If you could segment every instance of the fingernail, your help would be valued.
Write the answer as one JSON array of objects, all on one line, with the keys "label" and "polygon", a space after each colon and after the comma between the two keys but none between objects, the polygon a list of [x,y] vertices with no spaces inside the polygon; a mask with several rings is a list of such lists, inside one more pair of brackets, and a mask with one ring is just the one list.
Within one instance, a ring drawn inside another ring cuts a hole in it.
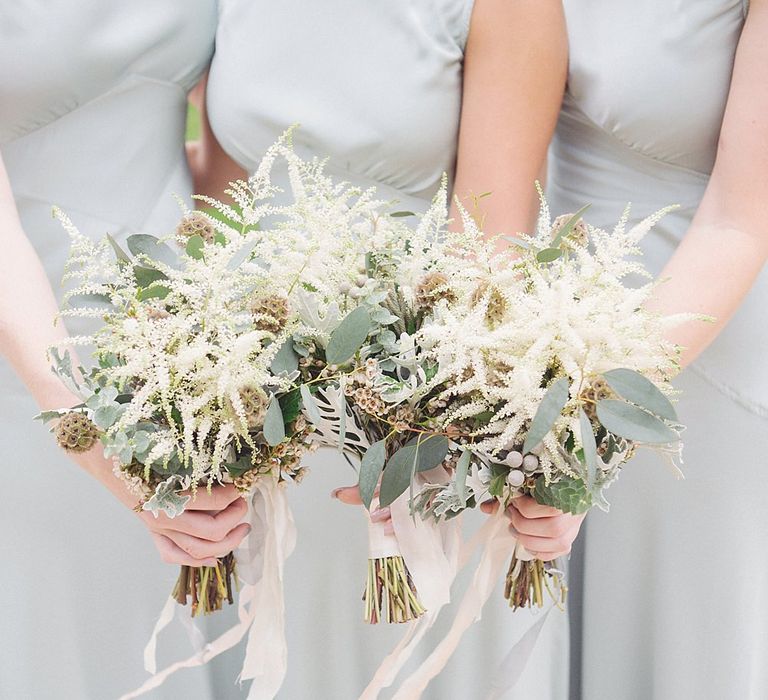
[{"label": "fingernail", "polygon": [[340,488],[336,488],[331,491],[330,497],[333,499],[338,499],[338,494],[344,489]]},{"label": "fingernail", "polygon": [[391,511],[389,507],[385,507],[383,508],[379,508],[375,510],[371,513],[371,522],[380,522],[388,519],[391,515]]}]

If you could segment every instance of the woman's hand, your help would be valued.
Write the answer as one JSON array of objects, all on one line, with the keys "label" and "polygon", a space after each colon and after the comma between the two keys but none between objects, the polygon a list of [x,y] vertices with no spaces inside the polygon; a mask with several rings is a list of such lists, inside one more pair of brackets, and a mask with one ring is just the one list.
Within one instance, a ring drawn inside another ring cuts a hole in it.
[{"label": "woman's hand", "polygon": [[[330,496],[348,505],[362,505],[362,501],[360,495],[358,485],[342,487],[333,490]],[[391,512],[389,507],[373,509],[370,514],[371,522],[382,522],[384,525],[384,533],[393,535],[394,531],[391,516]],[[374,494],[378,497],[378,488]]]},{"label": "woman's hand", "polygon": [[[542,561],[550,561],[569,554],[573,543],[578,535],[581,525],[586,514],[574,515],[564,513],[555,508],[539,504],[531,496],[522,496],[513,500],[506,512],[511,521],[510,528],[527,551]],[[482,511],[488,514],[498,511],[498,501],[493,500],[481,504]]]},{"label": "woman's hand", "polygon": [[[247,511],[247,505],[233,485],[215,486],[210,494],[204,489],[200,489],[193,500],[188,501],[185,512],[172,519],[161,513],[157,518],[150,512],[142,511],[138,516],[150,533],[163,561],[167,563],[198,567],[214,565],[217,557],[225,555],[234,549],[249,532],[251,526],[241,522]],[[68,453],[76,463],[99,481],[128,508],[134,510],[138,501],[137,496],[129,491],[125,483],[114,474],[112,462],[104,457],[98,445],[87,452],[78,454]]]},{"label": "woman's hand", "polygon": [[187,503],[184,513],[172,519],[161,513],[156,517],[150,512],[142,512],[139,517],[148,529],[164,562],[195,567],[215,566],[217,557],[224,556],[236,548],[250,530],[250,525],[241,522],[247,511],[247,503],[232,485],[214,487],[210,494],[204,489],[199,490],[194,498]]}]

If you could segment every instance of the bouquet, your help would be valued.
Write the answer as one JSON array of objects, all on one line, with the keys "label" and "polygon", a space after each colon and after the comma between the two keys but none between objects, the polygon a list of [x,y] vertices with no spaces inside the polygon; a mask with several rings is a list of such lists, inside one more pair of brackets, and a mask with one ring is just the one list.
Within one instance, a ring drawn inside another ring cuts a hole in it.
[{"label": "bouquet", "polygon": [[[90,335],[71,338],[70,343],[94,348],[95,367],[76,371],[69,354],[51,350],[56,373],[83,402],[75,407],[41,414],[44,421],[53,421],[57,441],[65,450],[86,451],[100,440],[106,457],[114,458],[116,475],[136,494],[141,509],[173,518],[182,512],[198,489],[231,482],[247,497],[257,480],[300,481],[304,471],[300,465],[312,428],[300,414],[300,396],[294,382],[297,373],[285,345],[296,322],[287,305],[287,289],[270,276],[269,266],[258,262],[260,237],[253,222],[272,211],[267,205],[250,207],[251,222],[233,221],[188,211],[167,243],[147,234],[130,235],[126,252],[110,237],[94,242],[82,235],[62,212],[57,212],[73,242],[64,280],[70,284],[60,316],[95,319],[99,326]],[[232,603],[236,561],[230,552],[213,567],[183,567],[172,596],[183,605],[191,595],[193,615],[220,609],[224,598]],[[271,192],[269,185],[255,181],[248,193],[254,203]]]}]

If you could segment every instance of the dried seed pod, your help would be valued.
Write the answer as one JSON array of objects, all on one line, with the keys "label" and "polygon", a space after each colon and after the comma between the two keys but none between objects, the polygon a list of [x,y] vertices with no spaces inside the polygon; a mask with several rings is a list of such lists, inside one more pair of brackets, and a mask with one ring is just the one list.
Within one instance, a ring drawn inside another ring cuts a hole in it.
[{"label": "dried seed pod", "polygon": [[75,452],[85,452],[91,449],[99,438],[100,432],[98,428],[88,417],[84,412],[70,411],[60,418],[55,430],[56,440],[63,449]]},{"label": "dried seed pod", "polygon": [[[588,228],[583,219],[580,218],[566,238],[565,243],[581,247],[587,246],[589,239]],[[557,217],[554,221],[551,228],[551,236],[553,240],[558,235],[560,231],[572,217],[573,213],[568,213]]]},{"label": "dried seed pod", "polygon": [[278,333],[285,327],[289,314],[289,304],[288,299],[283,296],[272,294],[273,295],[258,296],[253,299],[250,306],[250,310],[254,318],[254,324],[257,329],[267,331],[273,333]]},{"label": "dried seed pod", "polygon": [[207,216],[201,212],[197,211],[193,211],[182,218],[176,229],[177,236],[188,239],[198,234],[206,243],[212,243],[215,236],[215,228]]},{"label": "dried seed pod", "polygon": [[254,429],[261,427],[263,423],[269,399],[266,393],[261,387],[253,386],[240,388],[239,397],[244,409],[247,424],[249,428]]},{"label": "dried seed pod", "polygon": [[449,301],[455,300],[455,293],[448,287],[449,279],[443,272],[431,272],[426,274],[419,284],[416,286],[415,293],[416,306],[421,309],[428,309],[432,307],[441,299],[445,299]]},{"label": "dried seed pod", "polygon": [[502,322],[507,311],[507,301],[499,289],[490,286],[488,282],[482,282],[473,293],[471,301],[473,307],[479,304],[487,297],[487,305],[485,317],[490,326],[496,326]]}]

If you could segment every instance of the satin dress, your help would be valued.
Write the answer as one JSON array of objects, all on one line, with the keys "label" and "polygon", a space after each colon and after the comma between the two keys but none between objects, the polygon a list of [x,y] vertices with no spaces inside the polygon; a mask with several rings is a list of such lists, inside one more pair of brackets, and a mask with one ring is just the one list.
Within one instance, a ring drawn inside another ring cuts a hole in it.
[{"label": "satin dress", "polygon": [[[211,59],[217,16],[215,0],[135,0],[129,4],[112,0],[53,1],[16,0],[0,6],[0,146],[25,231],[41,258],[54,288],[58,291],[70,240],[50,211],[54,204],[64,210],[87,236],[101,237],[108,232],[118,237],[138,231],[167,235],[180,214],[173,193],[187,198],[192,188],[184,151],[186,95]],[[176,568],[163,564],[140,521],[64,455],[44,426],[32,420],[38,409],[8,365],[0,361],[0,443],[2,447],[3,505],[0,509],[0,560],[3,572],[0,605],[0,698],[26,700],[100,700],[115,698],[139,685],[146,676],[142,661],[143,648],[177,575]],[[152,698],[224,698],[213,684],[210,668],[179,674]],[[166,633],[174,653],[161,657],[161,664],[193,649],[184,633]],[[238,668],[235,661],[227,674],[234,679]]]},{"label": "satin dress", "polygon": [[[677,481],[658,457],[639,453],[608,493],[612,512],[588,515],[582,551],[571,559],[583,572],[583,608],[579,603],[578,580],[571,580],[574,672],[571,697],[589,700],[748,700],[768,697],[768,606],[764,593],[768,584],[768,556],[764,555],[768,516],[764,495],[768,422],[768,323],[768,272],[764,269],[737,313],[715,341],[675,382],[682,393],[676,409],[684,425],[684,480]],[[567,91],[551,154],[549,192],[550,204],[556,212],[574,211],[589,202],[588,222],[611,229],[630,200],[633,222],[667,205],[680,204],[680,208],[663,219],[643,242],[646,264],[658,274],[681,241],[702,198],[713,166],[738,43],[748,7],[740,0],[646,0],[642,3],[566,0],[571,57]]]}]

